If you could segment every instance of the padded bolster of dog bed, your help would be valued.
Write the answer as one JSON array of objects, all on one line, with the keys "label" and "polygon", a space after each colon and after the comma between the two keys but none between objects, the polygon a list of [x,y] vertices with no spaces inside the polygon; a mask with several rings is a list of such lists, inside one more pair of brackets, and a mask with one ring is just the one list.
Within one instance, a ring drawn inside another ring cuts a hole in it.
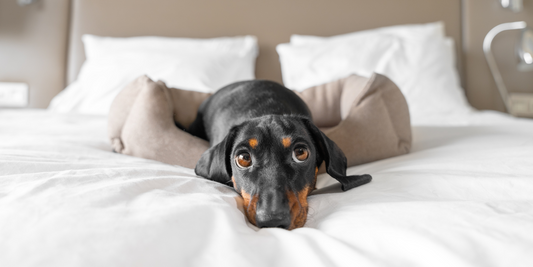
[{"label": "padded bolster of dog bed", "polygon": [[320,129],[341,148],[347,158],[347,166],[353,166],[378,160],[409,153],[411,145],[411,129],[409,112],[407,103],[402,93],[395,83],[385,76],[374,73],[370,78],[354,75],[321,85],[309,88],[298,94],[307,104],[311,111],[315,125]]},{"label": "padded bolster of dog bed", "polygon": [[[403,154],[408,153],[411,145],[411,129],[408,109],[406,101],[399,89],[391,80],[382,75],[375,74],[368,78],[354,75],[332,82],[310,88],[298,94],[307,104],[311,111],[314,123],[343,150],[347,158],[348,167]],[[154,82],[146,76],[141,76],[125,87],[117,96],[112,104],[108,117],[108,133],[113,150],[123,154],[151,159],[170,164],[193,168],[202,154],[209,146],[208,142],[191,135],[175,126],[176,121],[187,129],[194,120],[200,105],[210,94],[171,88],[167,88],[163,81]]]},{"label": "padded bolster of dog bed", "polygon": [[113,150],[118,153],[160,161],[168,164],[177,165],[190,168],[194,168],[201,155],[209,148],[209,143],[186,132],[176,127],[175,121],[187,128],[194,120],[199,106],[210,94],[171,88],[167,88],[162,81],[154,82],[146,76],[141,76],[126,86],[117,96],[112,103],[108,116],[108,134]]}]

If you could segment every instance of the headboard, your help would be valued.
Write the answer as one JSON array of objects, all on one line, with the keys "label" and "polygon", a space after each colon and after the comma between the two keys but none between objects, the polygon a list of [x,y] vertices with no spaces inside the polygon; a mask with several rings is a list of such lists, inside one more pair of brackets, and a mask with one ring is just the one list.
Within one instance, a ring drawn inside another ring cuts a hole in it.
[{"label": "headboard", "polygon": [[[302,34],[327,36],[398,24],[423,23],[441,20],[445,22],[447,35],[456,39],[457,51],[461,51],[461,0],[369,0],[271,0],[267,1],[255,0],[127,0],[72,0],[67,77],[68,84],[75,79],[85,58],[81,36],[86,33],[104,36],[126,37],[148,35],[175,37],[209,38],[214,37],[244,35],[248,34],[257,36],[260,48],[260,52],[256,66],[256,77],[282,82],[281,73],[278,55],[275,50],[276,44],[288,42],[291,34]],[[462,72],[460,53],[458,53],[458,69]]]}]

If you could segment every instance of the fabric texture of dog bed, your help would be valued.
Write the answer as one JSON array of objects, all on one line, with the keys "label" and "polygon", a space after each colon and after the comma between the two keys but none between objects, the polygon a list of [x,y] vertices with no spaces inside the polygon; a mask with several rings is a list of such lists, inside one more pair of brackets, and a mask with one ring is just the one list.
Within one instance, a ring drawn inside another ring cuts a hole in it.
[{"label": "fabric texture of dog bed", "polygon": [[[388,78],[379,74],[374,74],[369,78],[353,75],[342,79],[310,88],[297,94],[305,101],[311,111],[315,125],[319,128],[342,149],[347,158],[348,167],[408,153],[411,146],[411,131],[409,113],[407,103],[399,88]],[[125,87],[114,100],[108,116],[108,131],[113,149],[118,153],[151,159],[174,165],[193,168],[203,152],[209,148],[209,143],[176,127],[176,123],[188,128],[195,118],[200,104],[211,94],[169,88],[161,81],[155,82],[142,75]]]},{"label": "fabric texture of dog bed", "polygon": [[408,153],[411,146],[411,130],[409,112],[407,103],[399,88],[389,79],[385,76],[374,73],[370,78],[354,75],[318,86],[309,88],[297,94],[305,101],[311,111],[315,125],[319,128],[341,148],[347,158],[348,167]]}]

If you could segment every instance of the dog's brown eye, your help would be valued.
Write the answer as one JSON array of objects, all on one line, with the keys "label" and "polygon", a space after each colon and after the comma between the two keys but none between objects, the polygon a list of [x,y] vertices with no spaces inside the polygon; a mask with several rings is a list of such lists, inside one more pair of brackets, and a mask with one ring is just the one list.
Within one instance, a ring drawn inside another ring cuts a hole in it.
[{"label": "dog's brown eye", "polygon": [[251,157],[249,153],[240,153],[235,159],[236,162],[239,167],[243,168],[247,168],[251,166],[252,165],[252,161]]},{"label": "dog's brown eye", "polygon": [[306,160],[308,158],[309,154],[309,152],[307,148],[303,147],[297,147],[293,150],[293,154],[292,156],[294,161],[298,162],[302,162]]}]

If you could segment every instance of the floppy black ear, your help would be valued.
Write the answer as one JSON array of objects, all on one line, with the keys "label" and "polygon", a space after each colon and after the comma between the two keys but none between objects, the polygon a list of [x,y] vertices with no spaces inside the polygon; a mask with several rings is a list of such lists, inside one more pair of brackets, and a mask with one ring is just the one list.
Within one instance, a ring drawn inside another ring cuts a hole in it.
[{"label": "floppy black ear", "polygon": [[309,120],[303,117],[302,120],[315,142],[320,157],[317,157],[317,165],[318,167],[323,160],[326,165],[326,172],[335,179],[340,182],[343,191],[345,191],[370,182],[372,178],[369,174],[346,176],[347,160],[341,149]]},{"label": "floppy black ear", "polygon": [[231,165],[231,149],[239,127],[233,127],[221,142],[205,151],[197,163],[195,169],[196,174],[205,178],[225,184],[229,186],[233,186],[231,178],[232,174]]}]

